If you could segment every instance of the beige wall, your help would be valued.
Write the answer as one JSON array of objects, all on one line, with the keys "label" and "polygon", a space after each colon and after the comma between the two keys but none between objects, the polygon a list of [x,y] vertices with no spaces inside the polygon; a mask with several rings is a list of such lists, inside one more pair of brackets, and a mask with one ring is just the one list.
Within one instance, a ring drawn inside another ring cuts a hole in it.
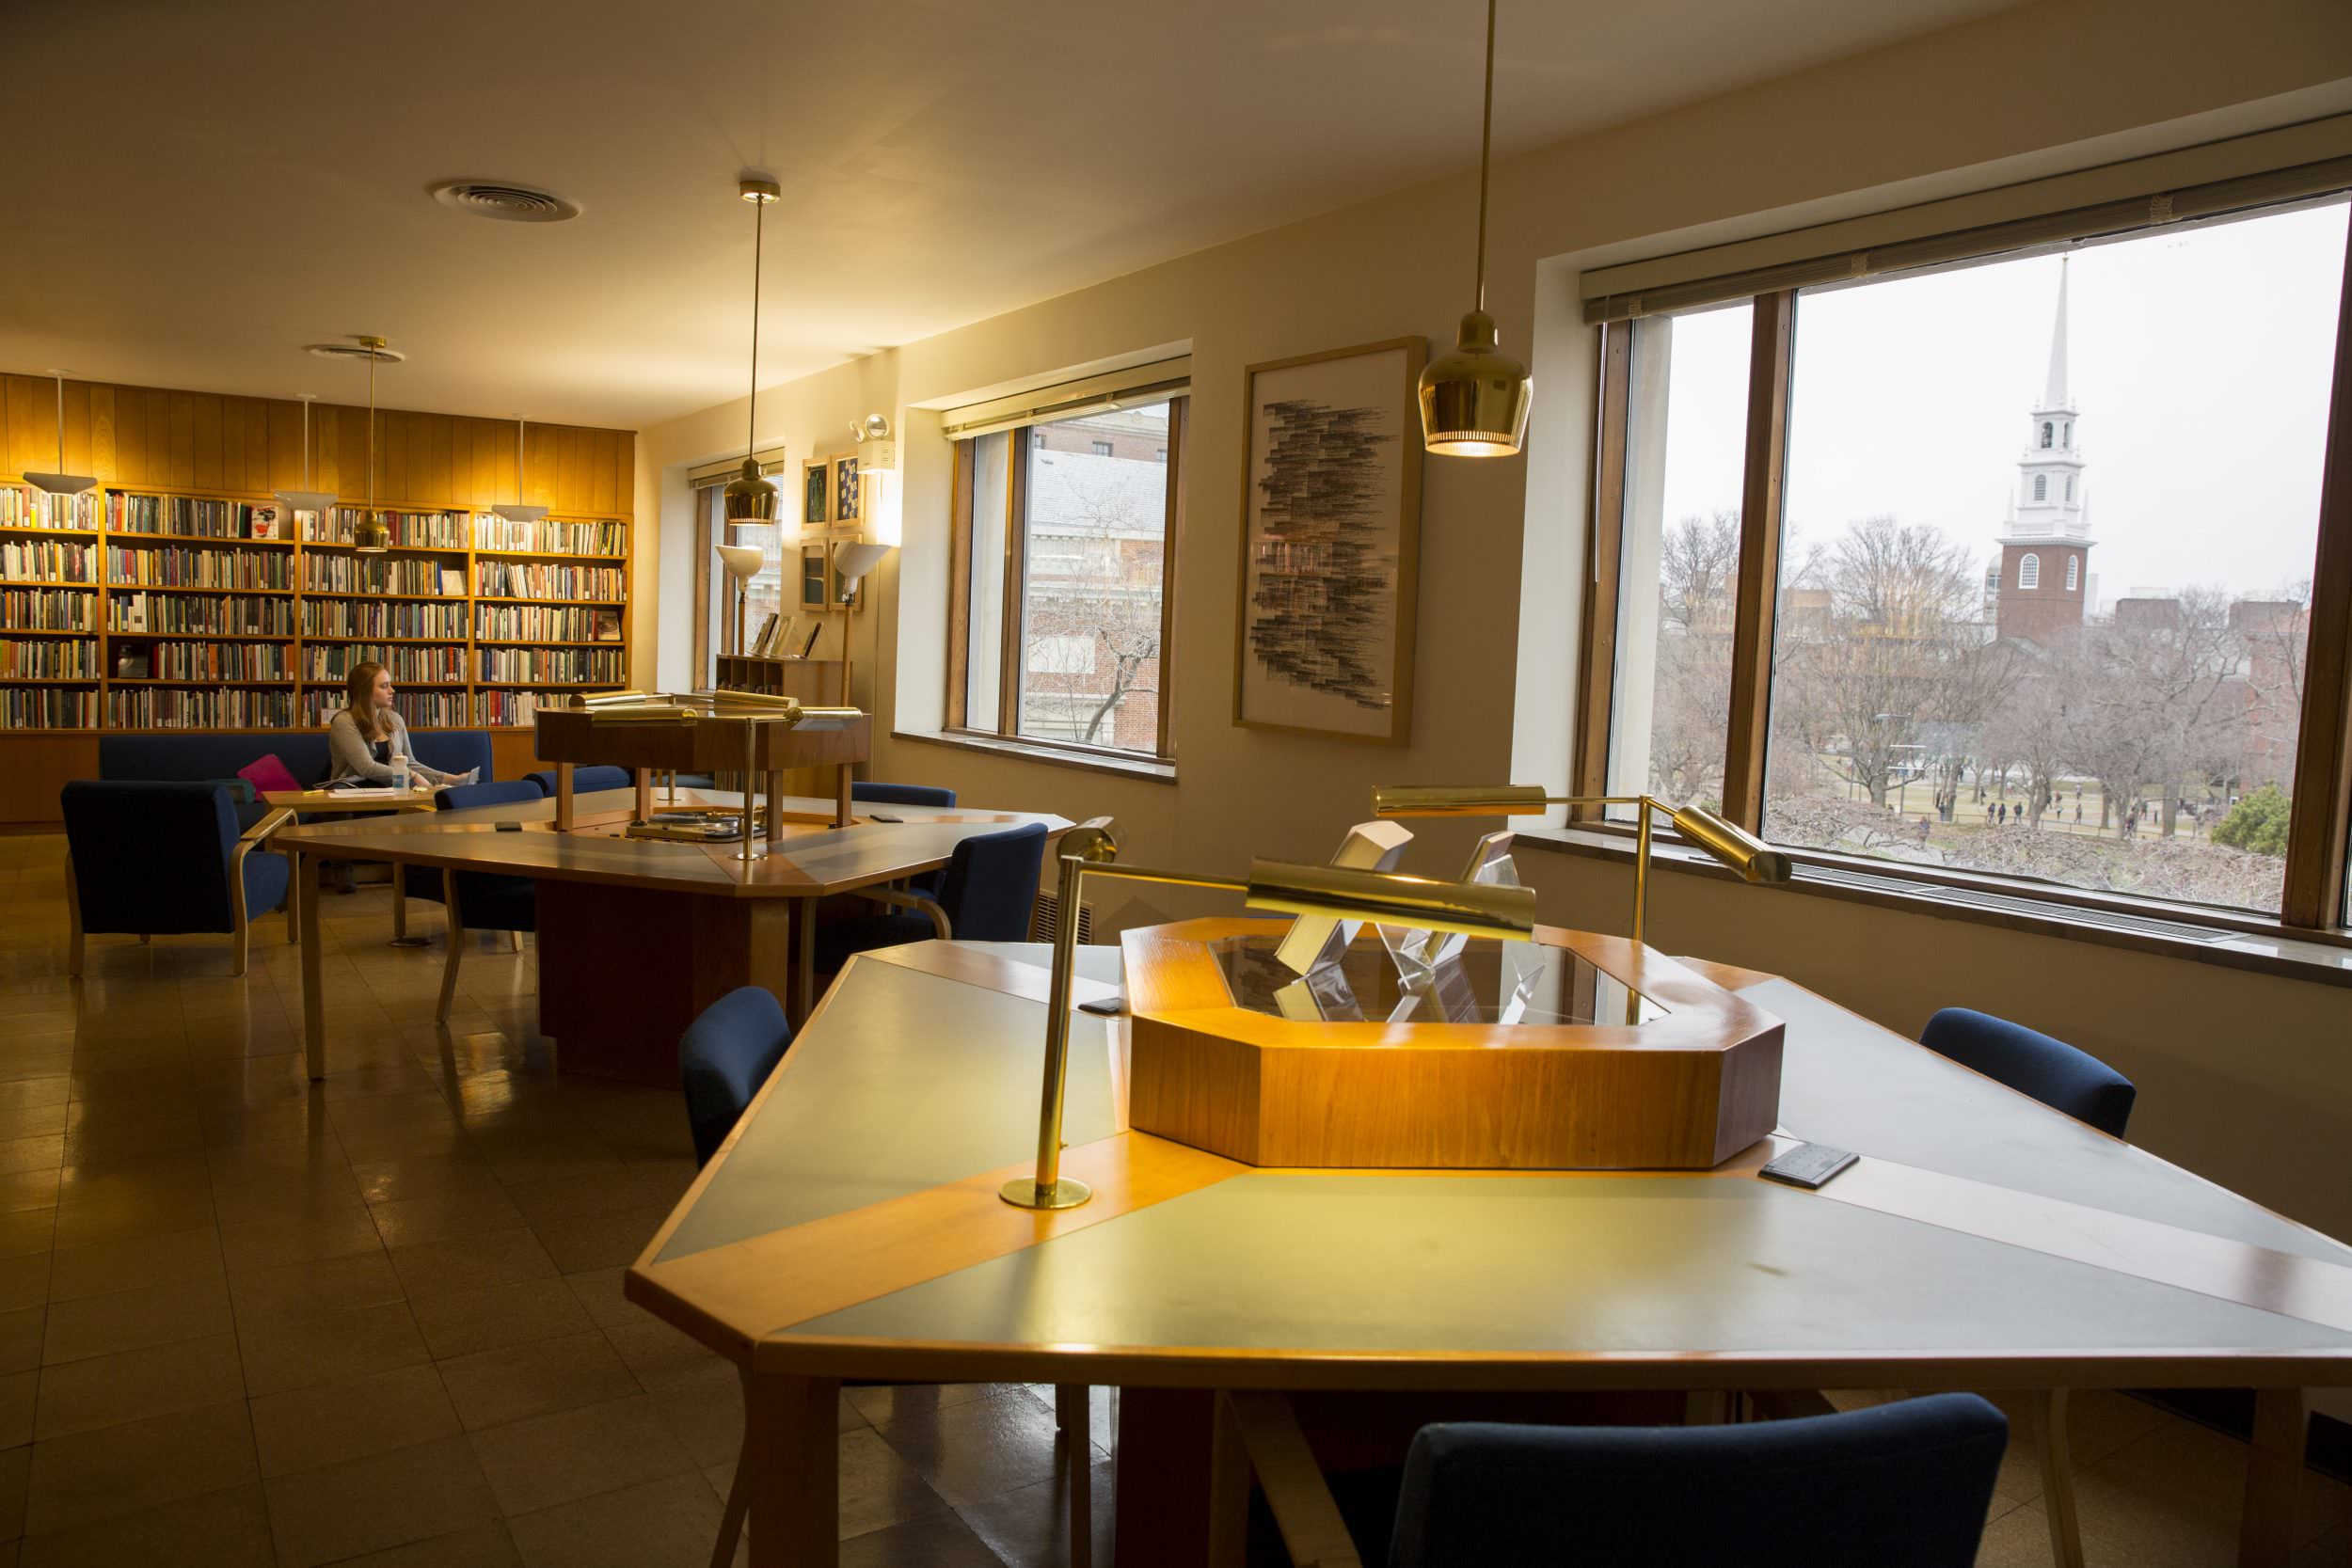
[{"label": "beige wall", "polygon": [[[758,435],[800,458],[841,446],[850,420],[879,408],[903,425],[903,548],[885,564],[853,635],[859,694],[890,728],[937,723],[945,601],[947,448],[921,405],[1151,346],[1188,343],[1195,370],[1188,508],[1176,549],[1177,622],[1168,672],[1180,782],[1171,786],[885,738],[878,740],[873,775],[953,784],[974,802],[1119,816],[1139,858],[1230,868],[1250,852],[1319,858],[1383,782],[1563,776],[1585,526],[1592,342],[1572,302],[1578,269],[1885,208],[2339,111],[2352,103],[2352,10],[2336,0],[2050,0],[1504,162],[1497,170],[1491,303],[1509,348],[1534,356],[1538,415],[1526,462],[1431,461],[1424,483],[1416,720],[1410,746],[1394,750],[1245,731],[1231,725],[1244,367],[1250,362],[1415,333],[1441,351],[1466,304],[1475,184],[1469,173],[1314,217],[846,365],[762,395]],[[1706,887],[1661,897],[1661,931],[1670,946],[1784,971],[1908,1033],[1935,1005],[1969,1001],[2072,1036],[2142,1081],[2141,1125],[2153,1146],[2288,1212],[2352,1235],[2352,1191],[2319,1149],[2342,1149],[2352,1128],[2352,993],[1808,899],[1802,919],[1753,922],[1751,906]],[[661,678],[684,681],[691,582],[682,466],[741,450],[740,400],[644,433],[639,516],[660,516]],[[1571,915],[1599,869],[1558,856],[1526,857]],[[1424,833],[1427,865],[1447,865],[1467,830]],[[1155,916],[1158,904],[1108,897],[1114,923]]]}]

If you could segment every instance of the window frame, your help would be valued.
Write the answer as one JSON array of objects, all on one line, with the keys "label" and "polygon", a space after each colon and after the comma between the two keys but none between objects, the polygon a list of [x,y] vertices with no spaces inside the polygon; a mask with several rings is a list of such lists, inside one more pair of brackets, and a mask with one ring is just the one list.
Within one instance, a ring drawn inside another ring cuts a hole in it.
[{"label": "window frame", "polygon": [[[2352,244],[2347,244],[2326,433],[2303,697],[2293,778],[2294,800],[2279,915],[2094,892],[2023,878],[1902,863],[1788,846],[1797,863],[1845,867],[1934,887],[1985,887],[2077,908],[2155,911],[2178,919],[2187,910],[2213,926],[2352,945],[2352,909],[2346,908],[2352,852]],[[1723,797],[1724,816],[1750,832],[1761,832],[1795,327],[1796,286],[1745,294],[1754,304],[1742,483],[1741,540],[1733,628],[1732,678]],[[1579,796],[1606,793],[1619,630],[1632,338],[1641,309],[1594,318],[1597,387],[1579,672],[1571,718],[1571,787]],[[2124,238],[2171,226],[2153,217],[2127,228],[2093,226],[2056,245]],[[2227,216],[2247,217],[2339,198],[2335,194],[2250,202]],[[2053,247],[2045,238],[2037,245],[1991,245],[1973,258],[1983,261]],[[1578,825],[1627,832],[1594,807],[1577,807],[1569,818]]]},{"label": "window frame", "polygon": [[1043,425],[1074,416],[1045,416],[1009,432],[1007,506],[998,659],[997,711],[991,717],[970,713],[970,607],[975,573],[974,547],[978,438],[955,440],[952,468],[946,721],[947,735],[1116,763],[1173,764],[1172,658],[1179,547],[1184,508],[1190,420],[1189,388],[1180,387],[1163,394],[1169,410],[1165,462],[1165,504],[1158,658],[1160,673],[1153,750],[1149,752],[1019,734],[1024,668],[1023,629],[1027,561],[1026,492],[1031,453],[1044,446]]}]

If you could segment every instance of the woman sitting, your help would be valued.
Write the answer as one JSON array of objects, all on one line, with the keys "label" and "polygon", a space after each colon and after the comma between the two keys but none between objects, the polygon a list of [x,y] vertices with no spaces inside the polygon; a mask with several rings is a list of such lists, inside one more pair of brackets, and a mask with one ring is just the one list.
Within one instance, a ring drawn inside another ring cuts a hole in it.
[{"label": "woman sitting", "polygon": [[327,727],[331,768],[328,784],[354,779],[373,784],[388,784],[399,782],[390,759],[396,755],[406,758],[406,769],[413,785],[436,787],[474,783],[478,769],[456,775],[441,771],[417,762],[403,716],[393,707],[394,684],[381,663],[365,661],[353,668],[346,682],[347,705],[334,713]]}]

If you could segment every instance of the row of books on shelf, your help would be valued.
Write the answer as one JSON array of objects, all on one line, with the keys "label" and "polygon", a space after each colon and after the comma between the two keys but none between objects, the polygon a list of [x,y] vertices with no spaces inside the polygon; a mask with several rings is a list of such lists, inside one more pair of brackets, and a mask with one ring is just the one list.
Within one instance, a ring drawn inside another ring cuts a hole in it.
[{"label": "row of books on shelf", "polygon": [[94,630],[98,597],[93,592],[59,589],[0,589],[0,625],[11,629]]},{"label": "row of books on shelf", "polygon": [[512,648],[484,647],[479,649],[479,679],[496,682],[543,682],[574,684],[595,682],[620,683],[625,677],[625,657],[619,649]]},{"label": "row of books on shelf", "polygon": [[131,534],[180,534],[229,540],[286,539],[284,509],[280,501],[248,502],[184,496],[133,493],[110,490],[105,494],[105,526],[109,531]]},{"label": "row of books on shelf", "polygon": [[158,687],[107,690],[104,710],[108,728],[170,728],[230,729],[290,727],[295,719],[294,693],[290,689],[242,688],[186,688]]},{"label": "row of books on shelf", "polygon": [[108,544],[105,548],[108,584],[114,584],[285,591],[293,586],[292,560],[285,552],[228,550],[183,546],[129,547]]},{"label": "row of books on shelf", "polygon": [[100,707],[98,691],[93,688],[61,688],[12,687],[0,689],[0,727],[10,729],[87,729],[96,727]]},{"label": "row of books on shelf", "polygon": [[618,601],[625,597],[627,576],[623,569],[490,560],[475,562],[475,590],[477,594],[493,597],[603,601]]},{"label": "row of books on shelf", "polygon": [[615,609],[587,609],[483,604],[476,607],[475,637],[484,641],[526,641],[576,642],[621,641],[620,612]]},{"label": "row of books on shelf", "polygon": [[305,681],[343,681],[358,664],[372,661],[383,665],[398,682],[466,683],[467,677],[463,645],[433,646],[426,645],[304,644],[302,662]]},{"label": "row of books on shelf", "polygon": [[465,607],[461,604],[443,604],[425,601],[375,601],[353,599],[303,599],[302,622],[304,637],[430,638],[462,641],[466,635]]},{"label": "row of books on shelf", "polygon": [[0,640],[0,680],[96,680],[100,664],[96,641],[73,639]]},{"label": "row of books on shelf", "polygon": [[[467,515],[460,512],[411,512],[379,511],[377,515],[387,527],[389,545],[394,547],[463,551],[468,547]],[[326,513],[306,514],[303,537],[307,542],[351,546],[365,508],[339,506]]]},{"label": "row of books on shelf", "polygon": [[95,557],[92,546],[58,540],[14,539],[0,541],[0,578],[21,581],[89,581]]},{"label": "row of books on shelf", "polygon": [[[393,705],[410,728],[464,728],[469,725],[468,704],[464,691],[396,691]],[[339,689],[308,689],[303,692],[301,707],[306,726],[316,727],[327,724],[335,712],[345,705],[344,694]]]},{"label": "row of books on shelf", "polygon": [[33,529],[90,530],[98,528],[99,498],[95,491],[62,497],[26,485],[0,485],[0,528]]},{"label": "row of books on shelf", "polygon": [[154,634],[291,636],[294,623],[292,602],[279,598],[126,592],[116,590],[106,596],[106,626],[110,631]]},{"label": "row of books on shelf", "polygon": [[508,689],[474,693],[475,722],[485,727],[529,727],[534,724],[536,712],[545,707],[560,708],[567,705],[574,693],[562,690],[538,691],[526,689]]},{"label": "row of books on shelf", "polygon": [[627,525],[617,521],[578,521],[551,518],[515,521],[492,514],[476,515],[473,525],[473,545],[479,550],[623,557],[628,550]]},{"label": "row of books on shelf", "polygon": [[305,555],[304,585],[310,592],[465,596],[465,575],[461,567],[443,566],[430,560],[391,556]]}]

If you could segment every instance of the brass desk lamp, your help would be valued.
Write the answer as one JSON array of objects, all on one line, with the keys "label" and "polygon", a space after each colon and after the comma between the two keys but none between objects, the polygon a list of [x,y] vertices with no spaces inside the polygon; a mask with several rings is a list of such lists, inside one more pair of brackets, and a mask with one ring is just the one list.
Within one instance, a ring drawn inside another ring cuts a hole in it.
[{"label": "brass desk lamp", "polygon": [[1083,879],[1093,877],[1242,892],[1250,910],[1397,924],[1481,937],[1525,936],[1534,929],[1534,893],[1527,888],[1433,880],[1396,874],[1255,860],[1246,879],[1118,864],[1113,822],[1099,816],[1064,832],[1059,845],[1057,914],[1037,1158],[1034,1176],[1004,1183],[999,1196],[1009,1204],[1031,1210],[1060,1210],[1084,1204],[1092,1194],[1084,1182],[1059,1177],[1078,912]]},{"label": "brass desk lamp", "polygon": [[1379,817],[1466,817],[1536,815],[1551,805],[1630,805],[1638,807],[1635,883],[1630,936],[1635,944],[1643,943],[1654,813],[1664,812],[1685,838],[1753,884],[1778,884],[1789,881],[1792,864],[1788,855],[1717,815],[1694,804],[1677,807],[1647,795],[1581,797],[1552,795],[1541,786],[1497,785],[1493,786],[1376,786],[1374,793],[1374,814]]}]

